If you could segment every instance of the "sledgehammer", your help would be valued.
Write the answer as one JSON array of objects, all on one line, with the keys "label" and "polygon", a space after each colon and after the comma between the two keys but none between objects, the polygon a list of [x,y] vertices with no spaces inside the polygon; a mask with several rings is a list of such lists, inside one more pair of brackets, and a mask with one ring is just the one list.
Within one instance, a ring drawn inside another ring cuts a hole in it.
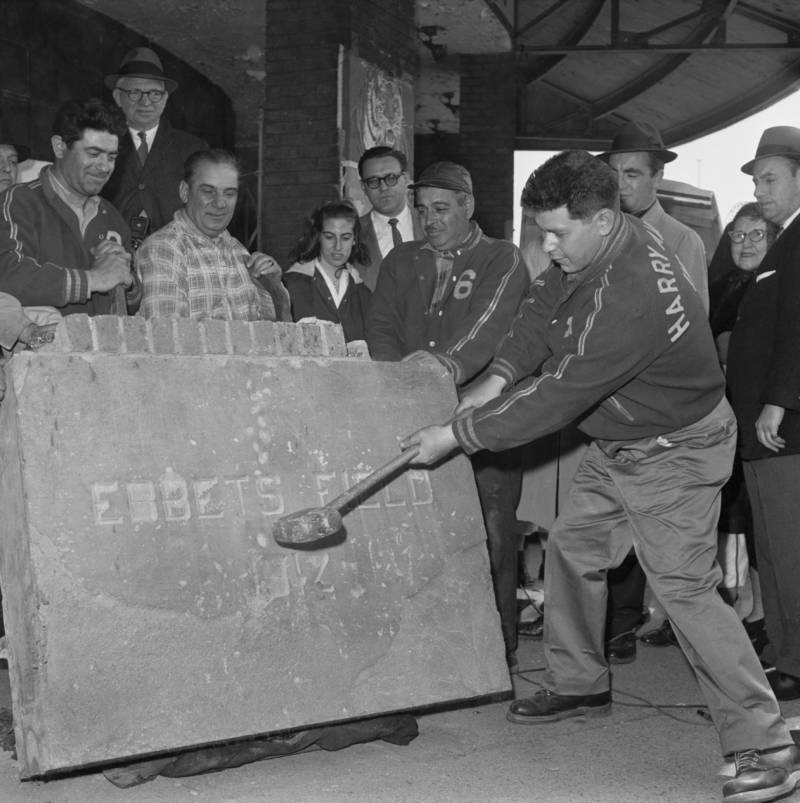
[{"label": "sledgehammer", "polygon": [[286,547],[306,547],[339,531],[343,525],[341,512],[355,500],[370,493],[392,475],[409,465],[418,454],[419,449],[414,447],[406,450],[352,486],[324,507],[306,508],[278,519],[273,526],[273,537],[277,544]]}]

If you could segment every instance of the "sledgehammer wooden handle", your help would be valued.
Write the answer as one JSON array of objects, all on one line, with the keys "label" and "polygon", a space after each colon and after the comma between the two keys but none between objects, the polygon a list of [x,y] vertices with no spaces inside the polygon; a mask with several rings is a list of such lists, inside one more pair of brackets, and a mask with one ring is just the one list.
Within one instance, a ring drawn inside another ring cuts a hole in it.
[{"label": "sledgehammer wooden handle", "polygon": [[327,506],[341,511],[361,495],[369,492],[390,476],[410,464],[417,456],[419,452],[419,447],[412,447],[400,453],[400,454],[362,479],[330,502]]},{"label": "sledgehammer wooden handle", "polygon": [[276,543],[284,547],[297,548],[304,548],[321,541],[340,530],[343,525],[341,512],[359,497],[367,495],[392,475],[405,467],[414,460],[418,453],[418,447],[411,447],[352,486],[325,506],[316,508],[307,508],[280,518],[273,525],[273,537]]}]

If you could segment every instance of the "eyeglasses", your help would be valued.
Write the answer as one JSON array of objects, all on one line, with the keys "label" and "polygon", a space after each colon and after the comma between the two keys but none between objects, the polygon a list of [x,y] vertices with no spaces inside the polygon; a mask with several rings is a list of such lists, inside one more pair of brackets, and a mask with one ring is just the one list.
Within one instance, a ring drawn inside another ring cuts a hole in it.
[{"label": "eyeglasses", "polygon": [[404,172],[400,173],[389,173],[382,176],[375,176],[364,179],[362,184],[371,189],[378,189],[383,182],[388,187],[394,187]]},{"label": "eyeglasses", "polygon": [[117,87],[118,91],[122,92],[134,103],[138,103],[145,95],[151,103],[158,103],[167,94],[165,90],[161,90],[153,89],[145,91],[137,89],[128,90]]},{"label": "eyeglasses", "polygon": [[742,244],[747,237],[752,242],[760,242],[766,237],[767,233],[765,229],[754,229],[747,233],[740,230],[729,231],[728,235],[731,241],[736,244]]}]

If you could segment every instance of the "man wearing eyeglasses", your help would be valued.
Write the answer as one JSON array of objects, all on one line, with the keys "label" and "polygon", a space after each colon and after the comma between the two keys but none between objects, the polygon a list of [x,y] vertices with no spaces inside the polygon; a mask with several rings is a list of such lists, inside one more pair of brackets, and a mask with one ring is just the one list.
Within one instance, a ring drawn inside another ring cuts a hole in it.
[{"label": "man wearing eyeglasses", "polygon": [[128,135],[121,139],[116,168],[102,194],[115,205],[130,226],[136,244],[146,236],[170,222],[174,214],[182,205],[178,189],[182,178],[184,161],[194,152],[207,149],[208,145],[204,140],[174,128],[162,117],[169,94],[177,89],[177,82],[165,76],[160,58],[150,48],[140,47],[132,50],[124,58],[117,73],[106,76],[104,83],[113,93],[114,100],[124,113],[128,127]]},{"label": "man wearing eyeglasses", "polygon": [[372,206],[372,210],[360,218],[361,237],[367,248],[370,259],[369,265],[359,266],[359,271],[367,287],[374,292],[383,258],[399,243],[423,239],[423,230],[409,204],[409,177],[407,173],[408,164],[406,154],[387,146],[377,146],[366,150],[359,160],[358,168],[363,189]]}]

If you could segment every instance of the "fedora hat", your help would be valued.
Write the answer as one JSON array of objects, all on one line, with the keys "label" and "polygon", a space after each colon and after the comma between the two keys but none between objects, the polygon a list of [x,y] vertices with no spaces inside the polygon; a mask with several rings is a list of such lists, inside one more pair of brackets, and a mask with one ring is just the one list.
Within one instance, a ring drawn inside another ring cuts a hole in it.
[{"label": "fedora hat", "polygon": [[677,158],[677,153],[666,149],[659,131],[651,124],[644,122],[627,121],[615,136],[610,150],[600,154],[600,158],[607,161],[610,155],[616,153],[645,152],[656,154],[662,162],[667,163]]},{"label": "fedora hat", "polygon": [[800,129],[792,126],[778,126],[765,129],[758,143],[755,157],[741,167],[741,171],[752,176],[754,163],[759,159],[772,156],[781,156],[800,160]]},{"label": "fedora hat", "polygon": [[104,80],[105,87],[114,90],[119,79],[127,77],[135,77],[163,81],[168,93],[172,93],[178,86],[177,82],[167,77],[164,73],[162,63],[159,57],[152,49],[145,47],[137,47],[127,53],[121,62],[118,72],[106,76]]}]

